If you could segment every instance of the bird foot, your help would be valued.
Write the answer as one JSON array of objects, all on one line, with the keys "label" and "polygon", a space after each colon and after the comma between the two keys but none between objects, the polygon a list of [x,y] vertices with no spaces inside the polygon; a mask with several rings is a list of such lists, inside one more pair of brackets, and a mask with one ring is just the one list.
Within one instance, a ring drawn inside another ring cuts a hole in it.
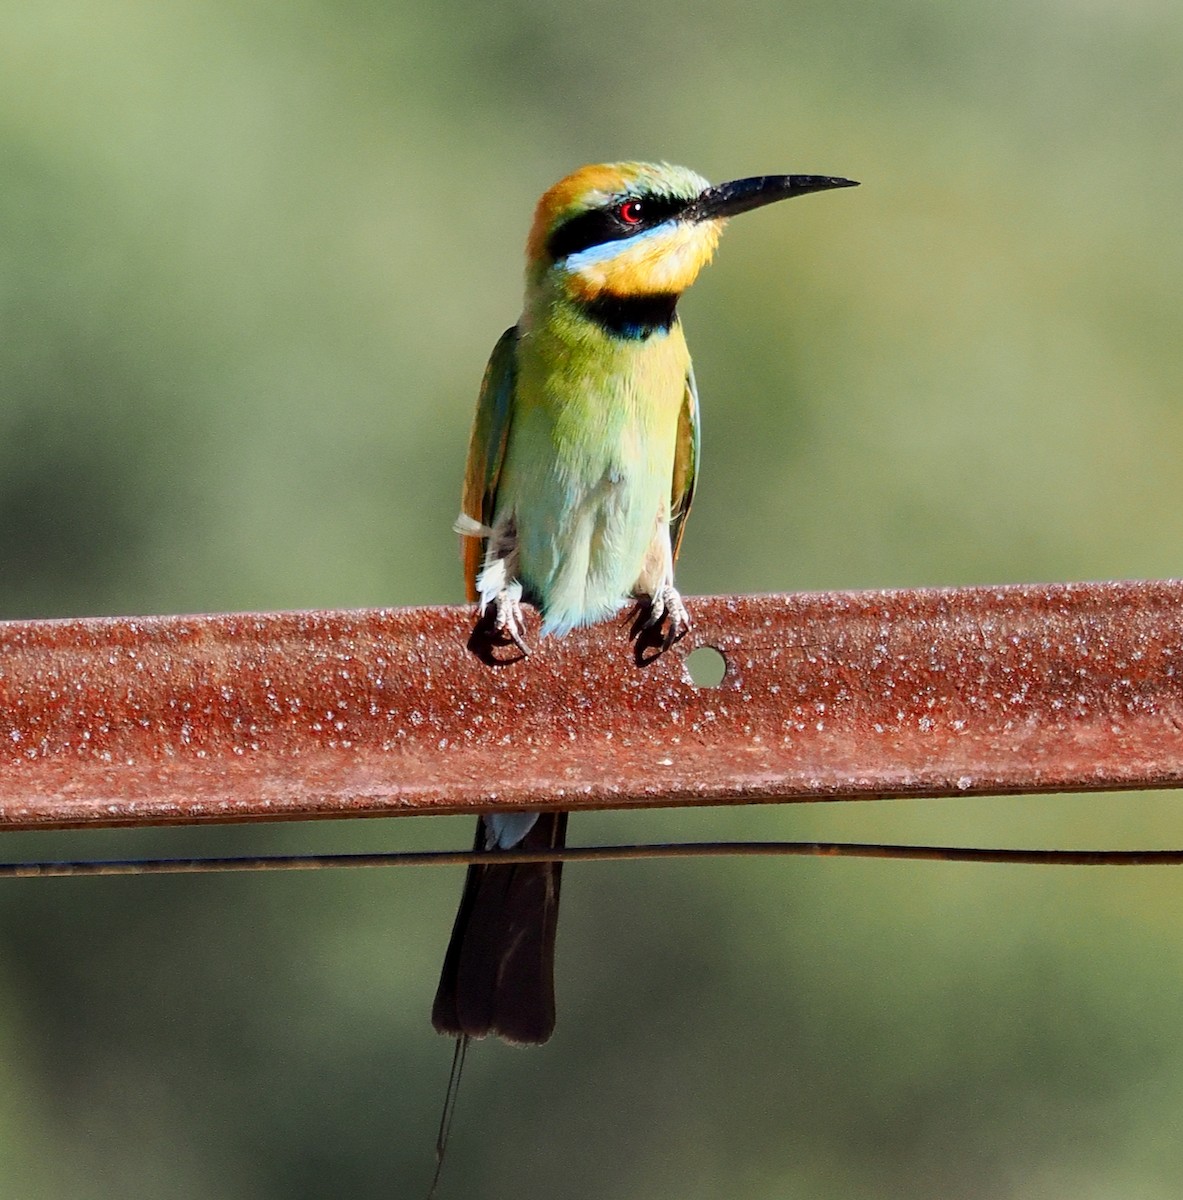
[{"label": "bird foot", "polygon": [[[505,666],[529,656],[530,651],[524,637],[525,623],[521,598],[521,584],[513,582],[482,596],[479,608],[479,616],[468,643],[469,649],[488,666]],[[517,650],[516,656],[507,657],[502,653],[507,646]]]},{"label": "bird foot", "polygon": [[492,601],[493,616],[492,624],[495,634],[505,642],[514,645],[525,656],[529,656],[530,650],[524,639],[525,627],[521,601],[521,585],[514,587],[507,587],[496,594]]},{"label": "bird foot", "polygon": [[662,584],[653,596],[640,601],[631,634],[636,643],[634,654],[638,665],[646,665],[666,651],[689,632],[692,626],[688,611],[678,591],[670,584]]},{"label": "bird foot", "polygon": [[678,591],[670,584],[663,584],[650,600],[648,612],[643,624],[644,628],[659,627],[663,620],[668,619],[669,625],[668,635],[670,644],[684,636],[693,627],[685,605]]}]

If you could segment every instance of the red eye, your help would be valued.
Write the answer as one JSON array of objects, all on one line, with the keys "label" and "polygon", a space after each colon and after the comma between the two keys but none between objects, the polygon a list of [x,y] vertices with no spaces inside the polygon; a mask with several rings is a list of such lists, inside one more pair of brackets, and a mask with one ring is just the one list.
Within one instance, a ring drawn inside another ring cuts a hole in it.
[{"label": "red eye", "polygon": [[618,210],[619,217],[625,223],[631,225],[639,224],[643,217],[643,206],[639,200],[630,200],[621,204]]}]

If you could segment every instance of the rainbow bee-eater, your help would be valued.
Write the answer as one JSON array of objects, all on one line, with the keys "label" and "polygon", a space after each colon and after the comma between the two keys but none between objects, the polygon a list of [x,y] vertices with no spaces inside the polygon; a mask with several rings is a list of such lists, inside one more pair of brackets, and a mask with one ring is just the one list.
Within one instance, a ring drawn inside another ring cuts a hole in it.
[{"label": "rainbow bee-eater", "polygon": [[[849,179],[786,174],[748,178],[713,186],[691,170],[664,164],[627,162],[585,166],[558,182],[539,199],[528,243],[523,315],[497,342],[485,372],[470,444],[459,520],[467,592],[490,638],[528,654],[521,604],[526,601],[541,611],[543,636],[609,619],[632,601],[641,605],[636,629],[666,648],[686,632],[691,621],[674,583],[674,568],[695,487],[699,456],[699,408],[691,361],[677,313],[677,301],[712,257],[726,218],[794,195],[854,185]],[[495,1034],[516,1043],[543,1043],[554,1027],[553,959],[561,864],[544,862],[522,865],[470,866],[432,1013],[436,1029],[462,1038]],[[486,814],[477,828],[477,849],[556,849],[564,844],[566,813]]]}]

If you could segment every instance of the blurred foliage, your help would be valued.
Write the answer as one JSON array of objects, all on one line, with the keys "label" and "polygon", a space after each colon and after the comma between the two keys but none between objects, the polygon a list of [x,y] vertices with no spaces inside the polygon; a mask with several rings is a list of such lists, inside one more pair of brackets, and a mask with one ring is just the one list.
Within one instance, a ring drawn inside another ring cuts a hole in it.
[{"label": "blurred foliage", "polygon": [[[1183,526],[1181,127],[1183,11],[1163,0],[1005,0],[993,5],[762,0],[740,7],[655,3],[391,5],[359,0],[8,3],[0,42],[0,613],[6,617],[444,602],[460,598],[452,521],[468,425],[485,354],[518,310],[521,248],[535,196],[580,162],[629,156],[678,160],[717,179],[771,171],[845,173],[864,185],[740,219],[683,307],[704,404],[705,466],[679,578],[689,593],[1177,575]],[[1173,1198],[1183,1174],[1176,874],[779,860],[591,867],[568,871],[559,954],[560,1032],[542,1052],[481,1045],[471,1056],[443,1193],[451,1196],[839,1198]],[[58,1198],[409,1196],[425,1187],[449,1052],[426,1018],[460,883],[455,873],[391,872],[229,878],[15,882],[0,886],[0,1176],[5,1194]],[[1166,794],[581,816],[576,838],[816,836],[1035,844],[1180,844],[1178,801]],[[7,836],[10,857],[465,845],[468,823],[398,821],[277,828]]]}]

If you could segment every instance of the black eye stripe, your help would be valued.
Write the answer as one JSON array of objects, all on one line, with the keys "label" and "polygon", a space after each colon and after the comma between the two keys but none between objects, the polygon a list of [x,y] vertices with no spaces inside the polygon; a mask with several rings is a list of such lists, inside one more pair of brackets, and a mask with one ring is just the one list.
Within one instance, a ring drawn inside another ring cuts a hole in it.
[{"label": "black eye stripe", "polygon": [[644,226],[623,226],[609,211],[594,209],[580,214],[564,222],[554,230],[547,242],[547,251],[552,260],[557,261],[595,245],[627,237],[639,231]]},{"label": "black eye stripe", "polygon": [[[608,207],[589,210],[569,219],[556,228],[547,241],[547,252],[554,262],[595,246],[616,240],[626,239],[675,217],[689,206],[690,201],[659,196],[637,196],[614,200]],[[641,208],[641,220],[631,223],[625,222],[619,215],[620,205],[629,199],[639,201]]]}]

